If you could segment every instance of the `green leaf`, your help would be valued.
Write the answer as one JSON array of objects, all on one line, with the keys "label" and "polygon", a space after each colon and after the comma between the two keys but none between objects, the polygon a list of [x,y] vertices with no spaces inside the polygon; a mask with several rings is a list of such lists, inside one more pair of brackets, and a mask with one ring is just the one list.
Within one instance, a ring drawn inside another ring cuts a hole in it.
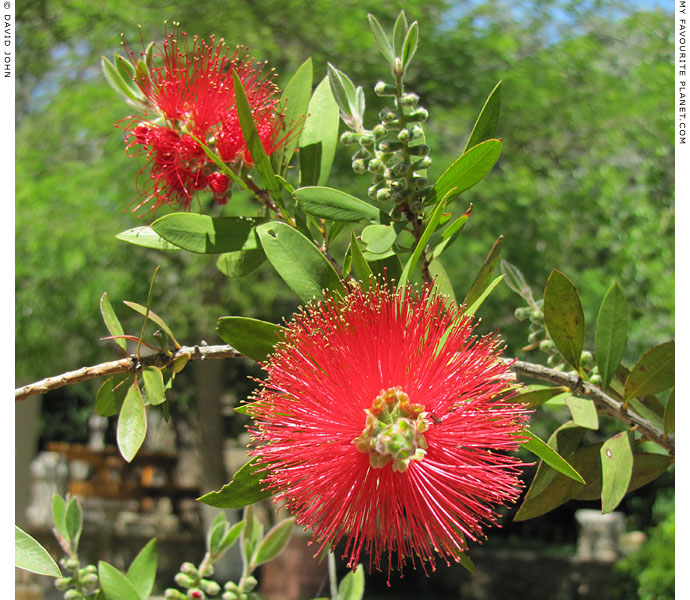
[{"label": "green leaf", "polygon": [[149,248],[163,250],[173,250],[177,251],[181,249],[160,236],[149,226],[140,226],[122,232],[116,235],[116,238],[134,245]]},{"label": "green leaf", "polygon": [[570,388],[566,386],[556,386],[531,385],[525,387],[513,400],[517,402],[525,403],[528,408],[533,408],[541,405],[553,398],[565,393],[570,392]]},{"label": "green leaf", "polygon": [[61,577],[62,573],[55,562],[45,548],[31,536],[15,525],[15,566],[22,569],[35,573],[52,577]]},{"label": "green leaf", "polygon": [[123,78],[113,63],[108,60],[105,56],[102,56],[101,62],[104,75],[110,86],[128,102],[133,102],[140,106],[145,98],[138,89],[127,83]]},{"label": "green leaf", "polygon": [[147,423],[146,411],[143,399],[139,389],[136,379],[129,389],[123,403],[118,420],[117,431],[117,441],[118,447],[123,457],[127,462],[131,462],[141,446],[146,435]]},{"label": "green leaf", "polygon": [[534,301],[531,289],[527,283],[521,271],[515,266],[502,259],[501,258],[500,263],[501,272],[505,275],[505,281],[509,288],[518,294],[530,304],[534,304]]},{"label": "green leaf", "polygon": [[544,305],[543,309],[545,322],[550,336],[565,360],[578,371],[580,367],[580,359],[583,347],[585,329],[584,314],[578,293],[574,285],[563,273],[554,269],[548,279],[544,294]]},{"label": "green leaf", "polygon": [[[124,335],[124,331],[118,318],[113,309],[107,294],[107,292],[104,292],[100,300],[100,310],[105,324],[111,336],[120,336]],[[126,341],[121,338],[114,339],[116,344],[126,352],[127,348]]]},{"label": "green leaf", "polygon": [[402,52],[406,35],[408,28],[407,20],[404,11],[401,11],[398,16],[395,23],[393,33],[393,43],[392,45],[394,56],[402,56]]},{"label": "green leaf", "polygon": [[359,111],[358,106],[356,89],[354,85],[347,75],[328,63],[328,76],[329,82],[333,96],[341,112],[341,116],[347,125],[358,131],[362,129],[362,116]]},{"label": "green leaf", "polygon": [[570,411],[574,423],[579,426],[585,428],[595,430],[599,429],[598,413],[593,400],[589,399],[580,398],[573,396],[567,396],[565,399],[565,404]]},{"label": "green leaf", "polygon": [[612,512],[618,505],[626,493],[632,476],[633,462],[633,456],[628,432],[626,431],[612,437],[603,444],[600,451],[602,472],[602,513]]},{"label": "green leaf", "polygon": [[666,390],[674,386],[675,380],[675,341],[670,341],[657,346],[648,351],[635,363],[625,381],[624,392],[624,399],[626,403],[633,397],[640,397],[655,394]]},{"label": "green leaf", "polygon": [[337,273],[331,264],[306,237],[286,224],[279,222],[272,222],[260,226],[256,229],[267,257],[279,275],[304,303],[314,298],[323,299],[323,290],[333,290],[344,294],[344,289]]},{"label": "green leaf", "polygon": [[151,224],[151,228],[160,236],[177,247],[193,252],[203,254],[215,254],[243,250],[250,250],[258,248],[258,242],[254,229],[256,225],[262,223],[265,219],[256,219],[244,217],[211,217],[207,215],[188,213],[172,213],[159,218]]},{"label": "green leaf", "polygon": [[240,508],[247,506],[271,496],[273,491],[262,491],[262,476],[256,472],[262,466],[257,463],[256,459],[252,459],[237,471],[230,482],[224,485],[220,490],[207,493],[197,500],[218,508]]},{"label": "green leaf", "polygon": [[162,404],[166,400],[164,388],[164,382],[161,370],[158,367],[152,366],[144,368],[142,374],[147,397],[149,404],[154,405]]},{"label": "green leaf", "polygon": [[475,123],[471,134],[464,151],[465,152],[479,144],[494,137],[499,119],[501,96],[501,82],[500,80],[488,97]]},{"label": "green leaf", "polygon": [[58,494],[54,492],[52,499],[52,515],[55,528],[58,533],[66,542],[69,538],[67,531],[65,518],[66,516],[66,508],[67,508],[65,500]]},{"label": "green leaf", "polygon": [[251,110],[241,79],[234,69],[233,74],[236,107],[243,136],[250,154],[257,170],[261,176],[263,184],[268,190],[272,198],[280,205],[280,187],[271,164],[259,135]]},{"label": "green leaf", "polygon": [[271,560],[277,556],[285,547],[289,541],[292,531],[295,518],[288,518],[276,524],[267,534],[261,542],[254,554],[251,562],[253,566],[258,566]]},{"label": "green leaf", "polygon": [[171,330],[164,320],[156,313],[149,308],[147,312],[147,307],[137,303],[129,301],[123,301],[124,304],[136,312],[144,316],[148,316],[148,319],[154,323],[164,332],[168,335],[178,349],[180,348],[180,344],[177,341]]},{"label": "green leaf", "polygon": [[70,542],[70,547],[74,553],[77,550],[82,530],[83,522],[82,509],[77,499],[73,498],[68,502],[65,517],[65,526],[67,535]]},{"label": "green leaf", "polygon": [[408,31],[405,39],[401,56],[402,60],[403,74],[406,72],[407,68],[411,62],[413,57],[417,51],[419,34],[418,29],[419,29],[417,21],[413,22]]},{"label": "green leaf", "polygon": [[338,587],[338,600],[360,600],[363,598],[365,581],[364,576],[364,570],[362,565],[357,565],[356,570],[348,572],[341,581]]},{"label": "green leaf", "polygon": [[397,290],[404,289],[409,278],[411,270],[417,263],[421,257],[424,249],[428,243],[431,236],[437,228],[446,205],[446,198],[444,197],[436,206],[429,219],[428,223],[413,252],[405,265],[398,281]]},{"label": "green leaf", "polygon": [[597,319],[595,337],[595,347],[596,361],[602,380],[601,388],[605,390],[613,377],[623,355],[627,341],[628,333],[628,309],[626,300],[618,284],[614,282],[609,289],[602,302]]},{"label": "green leaf", "polygon": [[214,555],[218,553],[221,544],[229,528],[228,524],[226,520],[218,521],[217,518],[212,525],[208,534],[207,546],[209,553]]},{"label": "green leaf", "polygon": [[247,317],[231,316],[219,318],[216,331],[223,340],[244,355],[258,362],[265,361],[273,351],[275,345],[279,340],[278,333],[283,329],[279,325]]},{"label": "green leaf", "polygon": [[474,315],[476,311],[490,294],[503,279],[504,275],[500,275],[491,282],[477,299],[464,312],[465,315]]},{"label": "green leaf", "polygon": [[429,272],[433,279],[434,283],[434,288],[440,293],[447,296],[456,304],[456,300],[454,290],[449,277],[443,265],[439,259],[433,259],[429,265]]},{"label": "green leaf", "polygon": [[303,187],[295,190],[295,196],[302,206],[304,212],[315,217],[345,222],[358,222],[362,220],[380,221],[380,211],[375,207],[350,195],[335,189],[324,187]]},{"label": "green leaf", "polygon": [[[309,112],[309,104],[313,79],[313,69],[311,56],[297,70],[281,94],[279,109],[284,115],[283,130],[280,135],[290,135],[291,128],[303,117]],[[299,135],[292,135],[284,145],[273,152],[270,159],[276,174],[285,175],[292,157],[298,144]]]},{"label": "green leaf", "polygon": [[468,552],[462,552],[459,557],[460,565],[464,567],[467,571],[474,575],[476,570],[473,561],[470,556]]},{"label": "green leaf", "polygon": [[367,244],[367,251],[376,254],[382,254],[388,252],[392,247],[398,235],[395,229],[392,226],[377,224],[366,226],[360,236],[363,242]]},{"label": "green leaf", "polygon": [[523,430],[521,433],[530,439],[526,442],[522,442],[522,446],[540,458],[547,464],[557,471],[578,482],[584,484],[585,482],[578,472],[557,452],[542,440],[528,430]]},{"label": "green leaf", "polygon": [[148,599],[151,594],[155,582],[157,565],[157,542],[154,537],[142,548],[132,562],[127,572],[126,577],[133,586],[138,592],[141,598]]},{"label": "green leaf", "polygon": [[350,251],[352,258],[352,264],[354,268],[356,277],[363,282],[368,283],[373,275],[372,269],[364,257],[357,241],[354,231],[351,232],[350,247]]},{"label": "green leaf", "polygon": [[245,564],[250,565],[255,550],[258,546],[259,542],[263,537],[263,525],[255,515],[254,505],[250,505],[245,508],[244,513],[245,526],[242,532],[242,537],[243,547],[245,554]]},{"label": "green leaf", "polygon": [[503,237],[501,234],[493,245],[490,251],[482,265],[463,302],[467,306],[471,306],[477,301],[487,288],[492,279],[492,275],[499,260],[501,247],[503,241]]},{"label": "green leaf", "polygon": [[215,557],[218,558],[234,544],[240,536],[245,526],[245,521],[243,520],[230,527],[223,539],[222,539]]},{"label": "green leaf", "polygon": [[434,187],[436,199],[443,198],[451,192],[449,200],[455,197],[473,186],[489,173],[498,159],[501,152],[502,142],[496,139],[492,139],[483,142],[471,148],[450,165],[437,181]]},{"label": "green leaf", "polygon": [[394,68],[395,65],[395,57],[393,49],[390,42],[378,21],[373,14],[368,14],[368,18],[371,30],[377,45],[383,55]]},{"label": "green leaf", "polygon": [[144,600],[132,583],[127,578],[127,577],[116,568],[105,561],[99,561],[98,566],[98,575],[101,586],[108,600]]},{"label": "green leaf", "polygon": [[216,265],[219,270],[229,278],[240,278],[245,276],[254,271],[265,262],[266,258],[265,254],[261,248],[253,250],[245,250],[221,254],[218,259]]},{"label": "green leaf", "polygon": [[299,142],[300,146],[300,181],[302,186],[316,185],[321,186],[325,185],[330,174],[338,141],[339,121],[339,111],[327,76],[318,85],[309,103],[308,114]]},{"label": "green leaf", "polygon": [[441,241],[433,248],[432,257],[436,259],[440,256],[442,252],[456,240],[461,230],[469,218],[472,210],[471,204],[468,211],[443,230],[441,234]]},{"label": "green leaf", "polygon": [[675,389],[673,389],[666,403],[664,413],[664,432],[667,436],[673,433],[675,429]]}]

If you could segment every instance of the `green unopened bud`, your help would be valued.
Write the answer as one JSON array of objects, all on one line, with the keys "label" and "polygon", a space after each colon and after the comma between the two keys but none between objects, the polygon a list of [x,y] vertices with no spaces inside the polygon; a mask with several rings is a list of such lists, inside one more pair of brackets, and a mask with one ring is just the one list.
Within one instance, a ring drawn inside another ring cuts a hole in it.
[{"label": "green unopened bud", "polygon": [[408,107],[412,107],[416,106],[419,100],[419,96],[413,92],[410,92],[403,95],[401,99],[402,105]]},{"label": "green unopened bud", "polygon": [[410,147],[409,150],[410,155],[417,156],[427,156],[430,151],[429,145],[421,144],[416,146]]},{"label": "green unopened bud", "polygon": [[375,143],[375,139],[373,134],[369,133],[365,133],[360,137],[359,141],[361,148],[372,148]]},{"label": "green unopened bud", "polygon": [[379,116],[384,125],[390,123],[394,120],[398,118],[398,113],[392,109],[388,108],[385,108],[380,111]]},{"label": "green unopened bud", "polygon": [[425,122],[428,118],[428,112],[424,107],[420,107],[406,116],[408,122]]},{"label": "green unopened bud", "polygon": [[528,338],[528,342],[531,344],[537,342],[542,336],[541,332],[533,332],[529,334]]},{"label": "green unopened bud", "polygon": [[602,379],[601,375],[597,374],[594,374],[590,376],[590,382],[593,384],[598,385],[602,383]]},{"label": "green unopened bud", "polygon": [[369,161],[368,166],[368,171],[375,174],[384,172],[384,166],[382,162],[378,159],[374,158]]},{"label": "green unopened bud", "polygon": [[367,165],[363,159],[357,159],[352,162],[352,168],[355,174],[363,174],[367,172]]},{"label": "green unopened bud", "polygon": [[401,142],[389,140],[382,140],[378,146],[379,150],[383,152],[395,152],[400,150],[403,148],[403,144]]},{"label": "green unopened bud", "polygon": [[195,585],[195,578],[189,576],[184,573],[178,572],[174,578],[175,583],[179,586],[185,588],[190,588]]},{"label": "green unopened bud", "polygon": [[419,139],[424,137],[424,131],[422,127],[418,125],[414,125],[410,130],[411,134],[411,138],[412,140]]},{"label": "green unopened bud", "polygon": [[543,312],[540,310],[533,310],[531,311],[530,312],[530,320],[540,322],[543,320]]},{"label": "green unopened bud", "polygon": [[203,573],[200,573],[200,576],[208,577],[213,575],[215,571],[214,566],[211,564],[207,564],[204,568],[204,569]]},{"label": "green unopened bud", "polygon": [[528,318],[530,310],[528,307],[519,307],[515,309],[514,314],[517,320],[522,321],[526,320]]},{"label": "green unopened bud", "polygon": [[79,562],[77,558],[68,557],[70,558],[63,558],[60,562],[61,566],[67,570],[75,572],[79,569]]},{"label": "green unopened bud", "polygon": [[386,187],[386,188],[379,189],[376,194],[376,200],[380,202],[384,202],[390,200],[392,194],[391,189]]},{"label": "green unopened bud", "polygon": [[237,594],[233,592],[225,592],[221,595],[222,600],[236,600],[237,598]]},{"label": "green unopened bud", "polygon": [[95,565],[91,564],[89,564],[82,570],[86,573],[97,573],[97,568]]},{"label": "green unopened bud", "polygon": [[414,180],[414,184],[415,188],[419,190],[423,188],[428,185],[429,181],[428,178],[424,177],[415,177]]},{"label": "green unopened bud", "polygon": [[593,359],[592,353],[588,351],[583,351],[581,354],[580,360],[582,365],[586,366],[592,363]]},{"label": "green unopened bud", "polygon": [[391,170],[396,177],[402,177],[409,171],[411,167],[410,163],[404,162],[399,162],[393,166]]},{"label": "green unopened bud", "polygon": [[224,586],[224,589],[229,592],[235,592],[239,590],[239,588],[238,584],[232,581],[228,581]]},{"label": "green unopened bud", "polygon": [[343,145],[347,146],[351,146],[357,142],[357,136],[353,132],[349,131],[345,131],[340,137],[340,141]]},{"label": "green unopened bud", "polygon": [[255,588],[258,583],[257,579],[252,576],[249,576],[244,579],[244,583],[243,588],[246,592],[250,592],[255,589]]},{"label": "green unopened bud", "polygon": [[57,590],[62,591],[68,590],[71,584],[72,584],[73,578],[68,578],[60,577],[55,580],[54,584]]},{"label": "green unopened bud", "polygon": [[394,85],[385,83],[384,81],[379,81],[376,85],[374,89],[376,94],[381,97],[388,96],[395,96],[396,92],[396,88]]},{"label": "green unopened bud", "polygon": [[554,348],[555,347],[553,342],[549,339],[545,339],[540,342],[539,346],[539,350],[542,352],[546,353],[550,353]]},{"label": "green unopened bud", "polygon": [[164,592],[164,598],[167,600],[185,600],[186,596],[179,591],[173,588],[167,588]]},{"label": "green unopened bud", "polygon": [[385,127],[381,124],[378,124],[374,127],[373,132],[374,135],[377,140],[382,138],[386,136],[388,132],[387,131]]},{"label": "green unopened bud", "polygon": [[180,572],[190,576],[195,577],[198,575],[198,569],[193,563],[189,562],[184,562],[180,568]]},{"label": "green unopened bud", "polygon": [[66,591],[64,595],[64,600],[82,600],[84,597],[82,593],[74,589],[73,589]]},{"label": "green unopened bud", "polygon": [[201,588],[210,596],[214,596],[218,594],[221,590],[220,586],[217,582],[205,579],[202,579],[200,583]]},{"label": "green unopened bud", "polygon": [[430,167],[432,163],[432,159],[427,156],[421,158],[417,161],[412,164],[413,170],[419,170],[426,169]]},{"label": "green unopened bud", "polygon": [[406,143],[410,141],[412,136],[410,130],[406,128],[404,128],[399,131],[397,138],[400,142]]},{"label": "green unopened bud", "polygon": [[82,576],[82,584],[88,587],[94,587],[98,585],[99,582],[98,575],[91,573]]},{"label": "green unopened bud", "polygon": [[547,359],[547,364],[552,367],[556,365],[560,360],[560,355],[558,354],[551,354]]}]

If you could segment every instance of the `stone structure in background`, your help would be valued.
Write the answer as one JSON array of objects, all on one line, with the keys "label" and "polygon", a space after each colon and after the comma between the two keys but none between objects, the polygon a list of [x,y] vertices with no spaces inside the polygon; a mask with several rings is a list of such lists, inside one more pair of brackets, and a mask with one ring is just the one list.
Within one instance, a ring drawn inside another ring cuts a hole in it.
[{"label": "stone structure in background", "polygon": [[575,512],[575,516],[580,528],[577,545],[576,558],[582,560],[615,561],[622,555],[620,544],[620,539],[625,529],[624,517],[623,513],[617,512],[602,514],[599,510],[587,509],[580,509]]}]

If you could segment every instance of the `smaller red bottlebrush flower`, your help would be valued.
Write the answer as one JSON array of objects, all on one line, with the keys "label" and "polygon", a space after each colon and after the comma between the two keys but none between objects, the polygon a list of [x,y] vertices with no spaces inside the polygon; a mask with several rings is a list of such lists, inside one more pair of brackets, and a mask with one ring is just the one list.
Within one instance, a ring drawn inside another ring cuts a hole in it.
[{"label": "smaller red bottlebrush flower", "polygon": [[521,434],[530,414],[523,404],[510,402],[515,387],[510,381],[508,364],[500,359],[500,342],[494,337],[473,337],[473,319],[426,287],[421,291],[392,291],[386,283],[377,283],[365,291],[354,285],[345,297],[328,296],[324,301],[307,305],[287,325],[265,367],[269,375],[250,404],[252,444],[251,455],[259,459],[266,489],[275,493],[275,500],[295,514],[297,523],[311,530],[320,550],[346,540],[344,554],[351,569],[357,565],[362,551],[369,553],[370,565],[380,569],[381,554],[388,557],[388,573],[418,559],[425,571],[435,569],[435,558],[458,561],[467,548],[466,540],[481,541],[484,527],[497,523],[496,507],[517,501],[522,483],[518,479],[523,463],[511,454],[525,438]]},{"label": "smaller red bottlebrush flower", "polygon": [[208,176],[208,186],[213,191],[215,200],[218,204],[223,205],[227,203],[227,193],[229,185],[229,179],[227,175],[215,171]]}]

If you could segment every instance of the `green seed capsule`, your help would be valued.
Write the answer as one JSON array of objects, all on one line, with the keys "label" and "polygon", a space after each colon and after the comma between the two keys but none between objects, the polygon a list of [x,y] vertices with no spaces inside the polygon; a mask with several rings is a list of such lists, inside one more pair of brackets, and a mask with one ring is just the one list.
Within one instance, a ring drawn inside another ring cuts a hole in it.
[{"label": "green seed capsule", "polygon": [[593,357],[590,351],[583,351],[581,354],[580,360],[583,366],[589,365],[593,361]]},{"label": "green seed capsule", "polygon": [[239,590],[239,588],[238,584],[232,581],[228,581],[224,586],[224,589],[229,592],[235,592]]},{"label": "green seed capsule", "polygon": [[539,346],[539,350],[542,352],[547,353],[551,352],[554,348],[554,343],[549,339],[545,339],[540,342]]},{"label": "green seed capsule", "polygon": [[84,598],[83,597],[82,593],[74,589],[73,589],[66,591],[64,595],[64,600],[81,600]]},{"label": "green seed capsule", "polygon": [[382,162],[375,158],[369,161],[368,166],[368,171],[372,173],[379,174],[384,171],[384,166]]},{"label": "green seed capsule", "polygon": [[202,579],[200,583],[201,588],[210,596],[214,596],[218,594],[221,590],[220,586],[217,582],[205,579]]},{"label": "green seed capsule", "polygon": [[532,310],[530,313],[530,319],[533,321],[542,321],[543,319],[543,312],[539,310]]},{"label": "green seed capsule", "polygon": [[353,132],[349,131],[345,131],[340,137],[340,141],[343,145],[347,146],[351,146],[357,142],[357,136]]},{"label": "green seed capsule", "polygon": [[175,583],[179,586],[185,588],[190,588],[195,585],[195,579],[184,573],[178,572],[174,578]]},{"label": "green seed capsule", "polygon": [[385,127],[381,124],[378,124],[374,127],[373,132],[374,136],[377,140],[382,138],[386,136],[388,132],[387,131]]},{"label": "green seed capsule", "polygon": [[68,590],[71,584],[72,584],[73,578],[64,578],[62,577],[55,580],[54,584],[57,590],[62,591]]},{"label": "green seed capsule", "polygon": [[396,164],[392,168],[393,174],[397,177],[402,177],[409,171],[411,167],[410,163],[405,162],[401,162]]},{"label": "green seed capsule", "polygon": [[379,116],[381,120],[384,125],[391,122],[399,117],[399,114],[395,111],[389,108],[385,108],[380,111]]},{"label": "green seed capsule", "polygon": [[257,579],[252,576],[249,576],[244,579],[244,585],[243,587],[245,591],[250,592],[254,589],[258,583]]},{"label": "green seed capsule", "polygon": [[400,142],[406,143],[410,141],[412,136],[410,130],[406,128],[404,128],[399,131],[397,137]]},{"label": "green seed capsule", "polygon": [[528,307],[518,307],[514,312],[515,317],[520,321],[524,321],[525,320],[529,317],[529,313],[530,311]]},{"label": "green seed capsule", "polygon": [[429,115],[427,110],[423,107],[419,107],[414,111],[407,115],[407,122],[423,122],[427,120]]},{"label": "green seed capsule", "polygon": [[394,85],[388,84],[383,81],[379,81],[376,85],[374,89],[376,94],[381,97],[390,96],[395,96],[396,92],[396,88]]},{"label": "green seed capsule", "polygon": [[410,92],[403,95],[401,99],[402,104],[407,107],[412,107],[416,106],[419,100],[419,96],[413,92]]},{"label": "green seed capsule", "polygon": [[374,135],[370,133],[366,133],[361,136],[359,140],[360,146],[366,149],[371,148],[375,145],[375,140]]},{"label": "green seed capsule", "polygon": [[352,162],[352,168],[355,174],[363,174],[367,172],[367,165],[363,159],[357,159]]},{"label": "green seed capsule", "polygon": [[528,338],[528,342],[531,344],[536,342],[542,337],[541,332],[533,332],[529,334]]}]

